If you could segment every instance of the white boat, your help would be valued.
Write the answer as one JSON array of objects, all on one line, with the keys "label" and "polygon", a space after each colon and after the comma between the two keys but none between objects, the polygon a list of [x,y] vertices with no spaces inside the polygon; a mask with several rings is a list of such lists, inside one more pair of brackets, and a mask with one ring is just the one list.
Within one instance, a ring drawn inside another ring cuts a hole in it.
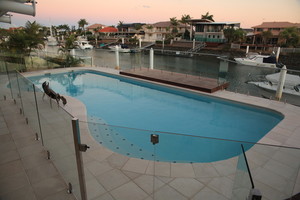
[{"label": "white boat", "polygon": [[87,49],[93,49],[93,46],[90,44],[89,43],[86,39],[80,38],[78,38],[78,40],[74,42],[74,45],[80,49],[84,50]]},{"label": "white boat", "polygon": [[47,37],[47,45],[50,46],[57,46],[58,44],[57,39],[53,36],[52,27],[51,25],[50,28],[50,36]]},{"label": "white boat", "polygon": [[[282,99],[286,99],[289,103],[300,106],[300,77],[297,75],[286,74],[285,85],[284,83],[283,94]],[[261,96],[268,98],[276,96],[275,95],[277,90],[280,73],[274,73],[276,74],[272,74],[265,76],[266,80],[264,81],[251,81],[247,83],[252,84],[260,88],[260,92]]]},{"label": "white boat", "polygon": [[131,48],[130,50],[126,45],[116,45],[114,46],[109,46],[108,48],[112,51],[116,51],[116,46],[118,47],[118,51],[123,53],[127,53],[131,52]]},{"label": "white boat", "polygon": [[239,64],[253,66],[263,67],[267,67],[276,68],[281,66],[280,64],[276,62],[276,58],[274,55],[266,56],[268,55],[251,54],[244,58],[234,58],[235,61]]},{"label": "white boat", "polygon": [[57,46],[58,44],[58,43],[55,37],[51,36],[48,36],[47,39],[47,45],[50,46]]},{"label": "white boat", "polygon": [[[300,85],[300,76],[296,75],[288,74],[286,74],[285,82],[284,86],[286,87],[284,88],[292,88],[297,85]],[[266,75],[266,77],[265,78],[274,85],[278,85],[278,82],[280,78],[280,72],[278,73]]]}]

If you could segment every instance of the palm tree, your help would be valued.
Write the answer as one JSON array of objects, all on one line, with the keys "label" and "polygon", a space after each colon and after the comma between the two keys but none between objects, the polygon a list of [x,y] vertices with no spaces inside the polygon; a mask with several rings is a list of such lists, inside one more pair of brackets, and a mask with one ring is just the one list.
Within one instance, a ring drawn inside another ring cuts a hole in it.
[{"label": "palm tree", "polygon": [[42,28],[39,24],[34,21],[32,23],[28,21],[25,25],[25,28],[22,30],[18,30],[11,32],[8,33],[8,40],[1,43],[1,49],[14,54],[18,57],[20,63],[24,64],[25,69],[26,71],[25,56],[29,56],[32,50],[33,49],[42,48],[43,45],[44,47],[44,41],[43,39],[44,35],[42,29]]},{"label": "palm tree", "polygon": [[118,25],[117,26],[117,27],[120,31],[120,28],[122,33],[123,33],[123,26],[124,22],[123,21],[119,21]]},{"label": "palm tree", "polygon": [[214,22],[213,18],[214,16],[209,14],[209,12],[205,13],[207,14],[201,16],[201,19],[207,19],[212,21],[213,22]]},{"label": "palm tree", "polygon": [[94,28],[95,42],[96,47],[97,47],[98,41],[97,41],[99,34],[99,30],[103,29],[100,27],[96,27],[98,28]]},{"label": "palm tree", "polygon": [[85,33],[85,31],[84,26],[89,24],[88,23],[86,20],[87,19],[80,19],[78,22],[79,28],[83,29]]},{"label": "palm tree", "polygon": [[39,24],[34,21],[32,23],[28,21],[25,25],[25,26],[24,30],[20,30],[13,32],[9,33],[9,40],[3,43],[4,50],[5,49],[18,53],[29,55],[33,48],[38,48],[42,45],[44,45],[44,41],[43,39],[44,35],[42,29],[42,28]]},{"label": "palm tree", "polygon": [[171,19],[170,17],[170,21],[171,25],[177,27],[179,24],[179,22],[176,17],[172,17]]},{"label": "palm tree", "polygon": [[298,45],[300,41],[300,36],[298,32],[296,27],[288,27],[290,28],[286,28],[280,33],[279,37],[280,39],[285,41],[286,46],[292,46],[294,47]]},{"label": "palm tree", "polygon": [[188,24],[190,23],[188,22],[191,18],[190,15],[183,14],[185,15],[182,15],[180,22],[185,25],[185,30],[187,25]]},{"label": "palm tree", "polygon": [[64,30],[62,34],[65,35],[69,35],[70,31],[70,27],[66,24],[61,25],[57,26],[57,29]]},{"label": "palm tree", "polygon": [[171,19],[170,17],[170,22],[173,27],[172,32],[174,34],[178,33],[178,31],[177,27],[179,24],[179,22],[176,17],[172,17]]},{"label": "palm tree", "polygon": [[187,29],[187,24],[189,24],[189,20],[191,19],[190,15],[189,15],[183,14],[185,15],[182,15],[180,22],[185,25],[184,39],[190,39],[190,33]]}]

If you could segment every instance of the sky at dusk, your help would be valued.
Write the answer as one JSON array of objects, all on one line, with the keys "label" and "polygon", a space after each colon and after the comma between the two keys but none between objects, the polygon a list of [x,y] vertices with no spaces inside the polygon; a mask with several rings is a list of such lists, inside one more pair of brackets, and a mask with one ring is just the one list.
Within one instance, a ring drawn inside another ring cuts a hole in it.
[{"label": "sky at dusk", "polygon": [[[215,21],[224,22],[240,22],[242,28],[248,28],[269,21],[288,21],[294,23],[300,23],[300,0],[208,0],[131,0],[110,0],[106,1],[94,0],[86,0],[82,1],[72,0],[37,0],[38,3],[35,17],[13,13],[12,22],[11,26],[23,26],[26,21],[36,21],[42,25],[55,25],[66,24],[78,27],[78,20],[84,18],[90,25],[97,23],[108,25],[117,25],[119,21],[126,23],[140,22],[145,23],[153,23],[161,21],[168,21],[172,17],[177,17],[179,20],[183,14],[188,14],[195,19],[199,18],[207,12],[213,15]],[[0,22],[0,27],[4,28],[9,25]]]}]

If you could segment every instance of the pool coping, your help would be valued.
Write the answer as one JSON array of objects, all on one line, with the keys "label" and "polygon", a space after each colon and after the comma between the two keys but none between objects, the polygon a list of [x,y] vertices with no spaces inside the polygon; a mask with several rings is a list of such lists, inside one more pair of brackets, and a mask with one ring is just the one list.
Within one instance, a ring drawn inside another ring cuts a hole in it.
[{"label": "pool coping", "polygon": [[[107,163],[111,168],[120,170],[127,175],[129,172],[138,174],[147,175],[166,178],[170,178],[174,181],[181,178],[196,179],[200,181],[206,186],[213,190],[227,199],[231,199],[231,191],[233,186],[236,167],[238,161],[237,157],[221,161],[210,163],[176,163],[156,162],[127,157],[111,151],[101,146],[91,135],[86,124],[81,123],[81,133],[84,141],[92,147],[87,153],[88,160],[93,159],[100,163]],[[215,97],[259,107],[273,110],[284,114],[284,119],[262,138],[257,142],[269,145],[287,146],[296,148],[300,148],[300,126],[296,117],[300,115],[300,108],[286,103],[231,92],[223,90],[210,94],[205,93],[188,89],[183,89],[194,92],[202,95]],[[253,172],[253,176],[258,178],[260,187],[272,188],[271,183],[266,183],[259,178],[267,160],[262,161],[261,155],[269,157],[273,155],[264,152],[250,151],[248,158],[256,166],[252,166]],[[39,75],[42,73],[59,73],[74,70],[93,70],[121,76],[118,70],[108,69],[110,68],[81,67],[79,68],[71,68],[50,70],[46,70],[35,72],[30,72],[22,73],[26,76]],[[65,109],[84,122],[87,118],[86,111],[84,104],[78,100],[71,97],[67,97],[68,103]],[[300,177],[298,173],[296,188],[295,186],[294,193],[300,191]],[[171,86],[160,83],[154,83],[177,89],[182,89],[175,86]],[[219,186],[217,182],[221,183],[225,182],[232,186]],[[125,162],[112,160],[112,158],[119,158]],[[272,196],[272,193],[277,194],[273,191],[267,196]],[[88,169],[91,164],[88,161]],[[273,147],[276,148],[283,149],[278,147]]]}]

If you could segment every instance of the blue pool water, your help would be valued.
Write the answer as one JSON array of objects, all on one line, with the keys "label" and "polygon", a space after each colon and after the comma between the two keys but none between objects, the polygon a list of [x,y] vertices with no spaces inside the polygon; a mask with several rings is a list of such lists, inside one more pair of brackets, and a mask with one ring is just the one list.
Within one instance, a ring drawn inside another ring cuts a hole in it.
[{"label": "blue pool water", "polygon": [[[72,72],[31,77],[30,78],[39,88],[44,81],[49,81],[51,88],[61,94],[69,95],[78,99],[86,105],[90,132],[98,142],[116,152],[126,155],[143,159],[176,162],[209,162],[226,159],[241,154],[241,143],[229,140],[250,142],[254,143],[259,140],[283,119],[282,115],[276,112],[207,96],[139,81],[128,78],[91,71],[76,71]],[[159,134],[159,143],[154,145],[150,141],[150,134]],[[249,149],[253,145],[245,143],[245,148]]]}]

